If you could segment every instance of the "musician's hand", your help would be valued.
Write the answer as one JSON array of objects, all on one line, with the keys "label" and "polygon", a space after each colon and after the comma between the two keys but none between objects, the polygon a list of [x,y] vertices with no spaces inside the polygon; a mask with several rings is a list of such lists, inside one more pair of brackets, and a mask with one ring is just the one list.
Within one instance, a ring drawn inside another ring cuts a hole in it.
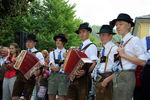
[{"label": "musician's hand", "polygon": [[60,71],[61,68],[59,67],[55,67],[55,71]]},{"label": "musician's hand", "polygon": [[119,55],[122,57],[125,53],[125,51],[123,47],[122,46],[118,48]]},{"label": "musician's hand", "polygon": [[84,75],[85,75],[85,70],[79,70],[78,73],[77,78],[79,78]]},{"label": "musician's hand", "polygon": [[63,52],[63,57],[66,58],[68,53],[66,51],[64,54]]},{"label": "musician's hand", "polygon": [[102,83],[101,81],[101,86],[104,87],[106,87],[108,85],[109,81],[108,77],[107,79],[106,77],[103,81]]}]

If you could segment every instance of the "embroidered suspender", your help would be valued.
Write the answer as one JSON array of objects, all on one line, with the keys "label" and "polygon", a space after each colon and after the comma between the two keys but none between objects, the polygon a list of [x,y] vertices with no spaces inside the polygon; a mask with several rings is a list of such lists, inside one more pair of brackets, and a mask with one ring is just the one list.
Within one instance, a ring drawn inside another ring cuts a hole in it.
[{"label": "embroidered suspender", "polygon": [[106,73],[107,66],[108,62],[108,58],[110,54],[112,49],[114,46],[112,46],[109,51],[106,57],[106,61],[104,69],[104,73]]}]

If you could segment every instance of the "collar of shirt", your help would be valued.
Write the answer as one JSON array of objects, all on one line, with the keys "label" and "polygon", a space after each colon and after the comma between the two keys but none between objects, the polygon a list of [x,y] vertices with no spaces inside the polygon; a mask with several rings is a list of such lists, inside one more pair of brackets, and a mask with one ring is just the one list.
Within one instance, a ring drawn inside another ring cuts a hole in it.
[{"label": "collar of shirt", "polygon": [[[111,47],[115,45],[112,41],[107,42],[104,46],[105,47],[105,53],[104,54],[105,57],[108,53]],[[102,50],[101,50],[101,53],[102,53]],[[103,49],[103,48],[102,48]]]},{"label": "collar of shirt", "polygon": [[131,37],[133,37],[133,35],[131,35],[130,31],[129,33],[125,35],[122,39],[123,43],[127,42]]},{"label": "collar of shirt", "polygon": [[89,40],[91,39],[88,39],[82,42],[83,44],[82,49],[87,45],[90,43],[93,43]]},{"label": "collar of shirt", "polygon": [[63,51],[62,52],[66,51],[66,49],[65,48],[61,49],[57,48],[56,51],[57,52]]},{"label": "collar of shirt", "polygon": [[[38,51],[34,46],[31,50],[30,48],[31,52],[35,52]],[[29,49],[28,48],[28,50],[29,50]]]},{"label": "collar of shirt", "polygon": [[111,41],[108,42],[104,45],[105,49],[110,48],[115,44]]}]

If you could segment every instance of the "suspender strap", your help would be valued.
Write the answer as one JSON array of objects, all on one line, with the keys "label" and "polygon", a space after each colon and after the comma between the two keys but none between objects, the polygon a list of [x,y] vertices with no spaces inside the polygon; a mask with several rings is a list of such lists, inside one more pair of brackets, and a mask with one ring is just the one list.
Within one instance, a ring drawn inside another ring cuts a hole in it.
[{"label": "suspender strap", "polygon": [[31,52],[35,54],[39,52],[40,51],[34,51],[36,52]]},{"label": "suspender strap", "polygon": [[94,43],[90,43],[86,45],[81,51],[85,51],[89,46],[93,44]]},{"label": "suspender strap", "polygon": [[56,60],[55,55],[55,51],[53,51],[54,62]]},{"label": "suspender strap", "polygon": [[123,44],[123,47],[125,47],[133,37],[130,38],[130,39]]},{"label": "suspender strap", "polygon": [[109,51],[106,57],[106,63],[105,64],[104,73],[106,73],[107,66],[108,62],[108,58],[110,54],[112,49],[114,46],[112,46]]}]

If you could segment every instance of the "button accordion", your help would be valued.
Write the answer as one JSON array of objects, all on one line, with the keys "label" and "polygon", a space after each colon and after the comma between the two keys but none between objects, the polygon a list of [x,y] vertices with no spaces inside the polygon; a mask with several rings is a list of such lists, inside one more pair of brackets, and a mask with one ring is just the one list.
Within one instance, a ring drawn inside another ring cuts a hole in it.
[{"label": "button accordion", "polygon": [[21,52],[18,56],[14,66],[15,69],[20,71],[24,76],[27,80],[41,67],[39,60],[35,55],[24,50],[22,51]]},{"label": "button accordion", "polygon": [[73,50],[73,49],[69,51],[65,60],[64,65],[64,71],[69,77],[72,82],[75,78],[76,79],[77,74],[78,76],[78,71],[81,70],[85,70],[87,73],[89,69],[92,64],[92,61],[89,59],[88,58],[86,54],[85,53],[78,50]]}]

